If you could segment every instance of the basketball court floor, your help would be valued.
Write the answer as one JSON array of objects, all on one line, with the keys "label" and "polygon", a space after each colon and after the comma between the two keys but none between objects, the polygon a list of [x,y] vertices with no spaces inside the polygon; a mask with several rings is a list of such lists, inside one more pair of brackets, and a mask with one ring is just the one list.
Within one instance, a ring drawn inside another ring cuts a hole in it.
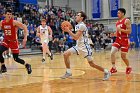
[{"label": "basketball court floor", "polygon": [[[30,75],[27,74],[25,69],[24,66],[14,62],[10,57],[10,59],[6,59],[6,65],[8,69],[8,72],[0,75],[0,93],[140,93],[140,51],[136,50],[130,50],[128,56],[130,60],[133,70],[132,74],[128,75],[125,74],[125,70],[126,68],[124,64],[120,58],[120,53],[117,54],[117,61],[116,65],[118,70],[118,73],[114,74],[111,76],[109,81],[102,81],[103,75],[103,73],[94,69],[89,66],[86,60],[81,56],[74,55],[70,57],[71,61],[71,65],[73,73],[72,77],[68,79],[61,79],[60,77],[65,74],[65,67],[63,59],[63,55],[61,54],[54,55],[54,60],[52,61],[47,57],[46,63],[41,63],[41,61],[42,55],[25,55],[20,57],[24,59],[32,65],[33,73]],[[109,69],[111,68],[110,55],[110,51],[103,51],[99,52],[94,52],[93,56],[96,64],[98,64],[104,67]]]}]

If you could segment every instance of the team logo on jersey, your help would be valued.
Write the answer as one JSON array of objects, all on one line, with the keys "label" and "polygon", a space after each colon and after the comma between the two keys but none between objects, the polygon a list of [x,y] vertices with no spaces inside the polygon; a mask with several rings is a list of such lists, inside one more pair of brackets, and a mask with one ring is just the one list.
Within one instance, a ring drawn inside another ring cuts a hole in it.
[{"label": "team logo on jersey", "polygon": [[44,33],[45,33],[46,29],[41,29],[41,32]]},{"label": "team logo on jersey", "polygon": [[4,25],[4,29],[11,29],[11,26],[9,25]]},{"label": "team logo on jersey", "polygon": [[75,26],[75,30],[79,29],[79,26]]}]

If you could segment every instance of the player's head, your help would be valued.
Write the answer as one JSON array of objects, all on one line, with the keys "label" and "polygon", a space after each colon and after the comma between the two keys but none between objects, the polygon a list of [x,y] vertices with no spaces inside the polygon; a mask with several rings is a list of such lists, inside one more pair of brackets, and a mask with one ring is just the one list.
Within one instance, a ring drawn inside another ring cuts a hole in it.
[{"label": "player's head", "polygon": [[41,25],[44,26],[46,25],[46,20],[44,19],[41,20]]},{"label": "player's head", "polygon": [[118,13],[117,14],[119,19],[125,16],[126,12],[127,11],[123,8],[119,8],[118,11]]},{"label": "player's head", "polygon": [[5,18],[9,20],[10,19],[12,18],[12,10],[11,9],[7,9],[5,12]]},{"label": "player's head", "polygon": [[82,11],[81,11],[77,13],[76,18],[76,22],[80,22],[83,21],[87,18],[86,14]]}]

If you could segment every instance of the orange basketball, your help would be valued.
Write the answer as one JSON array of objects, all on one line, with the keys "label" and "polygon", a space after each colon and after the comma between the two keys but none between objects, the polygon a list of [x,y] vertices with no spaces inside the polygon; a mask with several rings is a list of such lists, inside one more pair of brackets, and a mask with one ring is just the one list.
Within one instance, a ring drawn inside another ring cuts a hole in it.
[{"label": "orange basketball", "polygon": [[65,27],[69,27],[70,31],[72,28],[72,27],[71,23],[67,21],[64,21],[61,23],[61,27],[63,31]]}]

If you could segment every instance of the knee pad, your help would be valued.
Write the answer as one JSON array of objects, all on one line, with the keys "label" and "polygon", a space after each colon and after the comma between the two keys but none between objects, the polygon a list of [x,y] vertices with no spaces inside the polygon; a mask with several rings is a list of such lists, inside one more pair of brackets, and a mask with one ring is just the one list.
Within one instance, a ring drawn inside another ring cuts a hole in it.
[{"label": "knee pad", "polygon": [[117,48],[113,46],[112,45],[111,54],[111,55],[115,55],[115,54],[118,50],[118,48]]}]

